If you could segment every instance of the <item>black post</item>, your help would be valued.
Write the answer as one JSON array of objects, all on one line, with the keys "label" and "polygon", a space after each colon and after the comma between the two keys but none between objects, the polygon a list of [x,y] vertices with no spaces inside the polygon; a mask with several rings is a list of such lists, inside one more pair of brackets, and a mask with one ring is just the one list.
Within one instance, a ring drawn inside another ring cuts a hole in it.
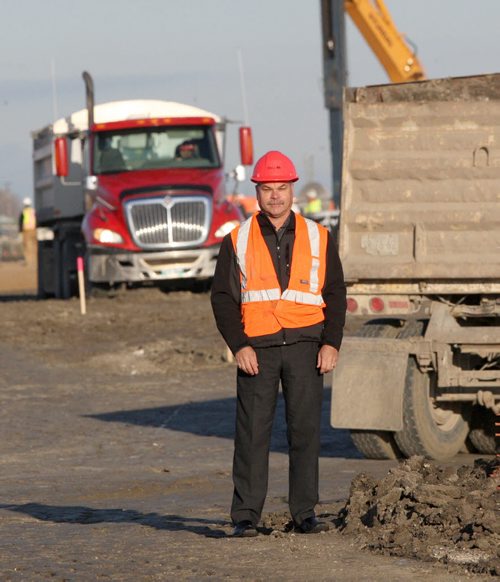
[{"label": "black post", "polygon": [[343,121],[343,91],[347,81],[346,62],[345,21],[344,0],[321,0],[321,9],[323,44],[323,62],[325,106],[330,110],[330,139],[332,155],[333,191],[332,189],[333,199],[336,207],[340,209],[342,176]]}]

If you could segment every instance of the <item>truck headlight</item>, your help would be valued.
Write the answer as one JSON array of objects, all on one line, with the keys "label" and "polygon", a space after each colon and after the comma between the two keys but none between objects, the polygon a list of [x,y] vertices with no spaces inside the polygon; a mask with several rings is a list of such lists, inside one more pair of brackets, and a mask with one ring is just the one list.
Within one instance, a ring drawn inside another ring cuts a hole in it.
[{"label": "truck headlight", "polygon": [[230,232],[240,224],[240,222],[238,221],[234,220],[225,223],[221,226],[219,227],[215,233],[215,237],[218,238],[222,238]]},{"label": "truck headlight", "polygon": [[112,243],[116,244],[119,243],[123,243],[123,237],[118,233],[108,229],[98,228],[93,231],[93,236],[98,242],[103,243]]}]

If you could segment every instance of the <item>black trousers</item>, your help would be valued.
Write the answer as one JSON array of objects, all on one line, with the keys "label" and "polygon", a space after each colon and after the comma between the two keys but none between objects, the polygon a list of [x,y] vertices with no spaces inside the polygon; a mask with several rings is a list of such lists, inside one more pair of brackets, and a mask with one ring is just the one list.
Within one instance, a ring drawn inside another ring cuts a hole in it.
[{"label": "black trousers", "polygon": [[237,380],[237,406],[236,429],[233,469],[234,492],[231,510],[233,523],[248,519],[255,525],[259,522],[267,491],[270,440],[280,381],[285,402],[289,456],[289,506],[292,517],[298,526],[305,519],[314,515],[314,508],[318,501],[318,471],[320,444],[320,426],[323,385],[323,379],[316,367],[319,345],[315,342],[301,342],[296,344],[256,349],[260,372],[254,377],[238,371]]}]

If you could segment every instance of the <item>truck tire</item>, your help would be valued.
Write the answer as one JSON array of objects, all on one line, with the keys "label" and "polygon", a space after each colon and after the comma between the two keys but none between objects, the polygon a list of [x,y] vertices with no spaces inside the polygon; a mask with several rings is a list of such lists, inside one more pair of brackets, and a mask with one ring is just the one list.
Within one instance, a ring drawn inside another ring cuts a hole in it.
[{"label": "truck tire", "polygon": [[395,441],[405,456],[420,455],[439,461],[448,460],[457,454],[464,445],[469,429],[468,423],[461,413],[461,407],[457,405],[436,405],[432,398],[432,386],[435,375],[421,372],[418,368],[414,357],[409,357],[403,400],[403,429],[395,433]]},{"label": "truck tire", "polygon": [[424,334],[425,322],[421,320],[407,320],[398,335],[398,339],[406,339],[414,337],[420,337]]},{"label": "truck tire", "polygon": [[481,406],[474,406],[472,412],[471,425],[471,429],[469,433],[469,438],[473,446],[480,453],[493,455],[497,453],[495,434],[495,423],[496,417],[492,410],[487,409]]},{"label": "truck tire", "polygon": [[90,296],[94,298],[107,298],[112,299],[125,292],[126,291],[126,287],[124,283],[118,283],[114,284],[106,283],[99,283],[87,281],[86,288],[86,293]]},{"label": "truck tire", "polygon": [[75,256],[76,253],[73,240],[69,239],[66,239],[61,242],[60,248],[59,291],[57,298],[68,299],[75,295],[77,291],[77,286]]},{"label": "truck tire", "polygon": [[402,456],[395,442],[393,433],[389,431],[359,430],[352,429],[350,432],[351,438],[358,451],[362,453],[365,458],[374,459],[396,459]]},{"label": "truck tire", "polygon": [[375,338],[397,338],[400,331],[399,320],[389,320],[381,319],[379,320],[375,320],[369,321],[356,331],[354,335],[358,337]]},{"label": "truck tire", "polygon": [[50,243],[43,241],[38,241],[37,273],[37,297],[40,299],[44,299],[49,296],[48,285],[48,280],[52,275],[52,268],[47,259],[49,252],[47,248]]},{"label": "truck tire", "polygon": [[[374,459],[396,459],[402,457],[394,438],[394,432],[388,431],[351,429],[350,433],[352,440],[358,451],[362,453],[365,458]],[[355,335],[359,337],[374,337],[393,338],[397,337],[400,329],[394,322],[386,320],[375,320],[367,323],[357,331]]]}]

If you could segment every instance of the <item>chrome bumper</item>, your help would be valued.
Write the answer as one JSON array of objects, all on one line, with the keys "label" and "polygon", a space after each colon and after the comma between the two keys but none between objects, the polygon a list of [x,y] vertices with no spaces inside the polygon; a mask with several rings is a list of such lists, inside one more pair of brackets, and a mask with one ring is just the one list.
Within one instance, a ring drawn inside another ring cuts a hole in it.
[{"label": "chrome bumper", "polygon": [[103,283],[138,282],[185,279],[205,279],[213,277],[217,258],[219,251],[219,246],[203,249],[139,253],[96,254],[90,249],[87,266],[90,282]]}]

